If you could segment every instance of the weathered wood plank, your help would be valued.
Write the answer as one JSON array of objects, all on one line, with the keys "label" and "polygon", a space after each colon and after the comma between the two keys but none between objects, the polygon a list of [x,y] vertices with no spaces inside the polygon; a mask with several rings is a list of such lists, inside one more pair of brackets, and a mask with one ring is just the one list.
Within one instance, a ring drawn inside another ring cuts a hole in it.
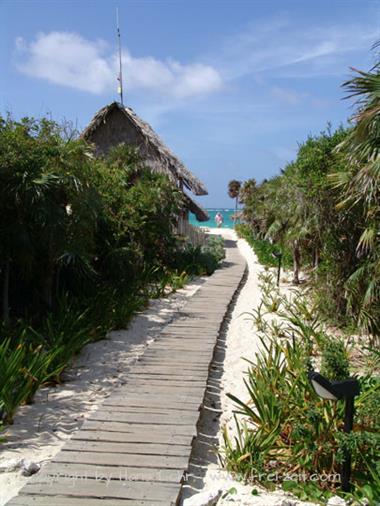
[{"label": "weathered wood plank", "polygon": [[83,425],[83,430],[97,430],[113,432],[120,432],[144,435],[146,437],[150,438],[146,440],[153,442],[151,438],[157,435],[157,439],[160,434],[169,434],[173,436],[177,435],[190,436],[196,435],[196,427],[187,425],[177,425],[172,422],[172,425],[158,425],[152,424],[138,425],[125,422],[90,420],[86,420]]},{"label": "weathered wood plank", "polygon": [[141,361],[138,366],[131,367],[130,372],[135,374],[141,372],[145,374],[157,374],[192,375],[196,374],[200,375],[207,375],[207,368],[205,371],[205,366],[197,364],[193,366],[185,364],[180,366],[173,364],[165,364],[159,363],[154,365],[150,364],[146,364],[145,361]]},{"label": "weathered wood plank", "polygon": [[38,494],[54,496],[59,495],[90,498],[125,499],[153,500],[164,502],[168,505],[178,494],[178,485],[169,483],[144,482],[142,487],[140,483],[131,481],[122,483],[117,480],[110,482],[106,480],[103,482],[95,480],[79,480],[69,487],[70,480],[63,484],[60,480],[52,480],[50,487],[44,486],[44,483],[33,482],[29,483],[25,486],[24,490],[30,494]]},{"label": "weathered wood plank", "polygon": [[72,477],[79,476],[93,478],[107,477],[108,479],[124,481],[152,481],[174,483],[180,483],[183,478],[184,472],[182,469],[165,469],[157,468],[110,466],[102,466],[89,464],[71,463],[48,463],[40,472],[40,476]]},{"label": "weathered wood plank", "polygon": [[153,433],[142,430],[138,432],[136,428],[136,431],[130,432],[115,432],[104,430],[81,430],[72,435],[72,440],[104,441],[129,443],[151,443],[171,445],[178,445],[191,446],[192,435],[188,436],[181,434],[175,434],[159,431]]},{"label": "weathered wood plank", "polygon": [[173,404],[173,402],[169,407],[167,402],[163,403],[159,398],[158,400],[159,404],[155,406],[147,405],[144,400],[137,401],[119,400],[107,402],[103,402],[103,406],[108,406],[118,411],[122,411],[129,412],[133,411],[136,413],[147,413],[168,414],[175,417],[178,411],[180,414],[184,411],[188,411],[192,413],[198,410],[199,403],[194,404],[190,405],[184,405],[180,403]]},{"label": "weathered wood plank", "polygon": [[134,388],[135,393],[139,392],[170,393],[183,392],[185,386],[188,392],[196,395],[197,393],[202,394],[203,392],[203,387],[199,387],[191,384],[187,385],[179,384],[174,384],[174,383],[166,385],[159,384],[158,382],[148,382],[146,381],[140,382],[136,380],[127,381],[127,385]]},{"label": "weathered wood plank", "polygon": [[129,402],[139,401],[140,400],[146,402],[146,407],[153,406],[160,406],[165,404],[171,401],[178,403],[185,404],[194,405],[199,403],[199,395],[193,395],[189,393],[180,392],[171,394],[163,394],[158,397],[151,393],[144,393],[138,394],[127,390],[126,392],[124,388],[120,388],[116,393],[105,399],[104,403],[108,403],[108,401],[113,400]]},{"label": "weathered wood plank", "polygon": [[176,469],[187,468],[189,457],[177,456],[146,455],[136,454],[118,454],[102,452],[76,452],[66,451],[63,449],[53,458],[52,462],[69,463],[79,463],[86,464],[120,466],[147,467]]},{"label": "weathered wood plank", "polygon": [[147,380],[148,382],[153,381],[167,382],[179,384],[185,386],[186,386],[187,381],[194,385],[203,385],[206,379],[207,379],[207,375],[191,374],[192,375],[181,374],[183,375],[173,374],[168,374],[164,372],[160,373],[154,372],[147,372],[141,371],[139,372],[130,372],[129,376],[132,379]]},{"label": "weathered wood plank", "polygon": [[135,443],[100,441],[95,442],[77,439],[68,441],[64,447],[64,451],[88,451],[113,453],[134,454],[160,455],[187,456],[191,450],[190,446],[184,445],[171,445],[145,442]]},{"label": "weathered wood plank", "polygon": [[126,422],[144,425],[148,424],[167,425],[189,425],[193,423],[198,418],[199,414],[197,413],[184,412],[174,418],[172,414],[171,415],[167,414],[163,415],[155,413],[120,412],[113,409],[111,413],[109,410],[97,410],[89,416],[88,420],[108,421],[119,422]]},{"label": "weathered wood plank", "polygon": [[86,497],[78,498],[80,497],[54,496],[54,502],[52,502],[52,497],[48,495],[42,495],[34,496],[27,494],[29,495],[21,495],[14,498],[9,502],[8,501],[7,506],[162,506],[162,502],[150,501],[152,500],[147,501],[122,499],[90,498]]}]

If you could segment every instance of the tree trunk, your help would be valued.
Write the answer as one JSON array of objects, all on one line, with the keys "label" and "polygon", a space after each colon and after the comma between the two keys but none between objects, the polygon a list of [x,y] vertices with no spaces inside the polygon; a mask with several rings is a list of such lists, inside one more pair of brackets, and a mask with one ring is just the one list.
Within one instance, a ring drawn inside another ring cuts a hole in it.
[{"label": "tree trunk", "polygon": [[44,283],[44,300],[49,310],[52,308],[53,297],[54,275],[54,267],[51,263],[47,267],[46,275]]},{"label": "tree trunk", "polygon": [[237,221],[237,216],[238,200],[238,196],[236,196],[235,201],[235,212],[234,221],[234,225],[236,225]]},{"label": "tree trunk", "polygon": [[314,251],[313,265],[314,266],[312,267],[316,269],[319,265],[319,249],[317,246]]},{"label": "tree trunk", "polygon": [[10,313],[9,306],[9,289],[10,267],[10,261],[11,260],[7,259],[4,266],[3,273],[3,282],[2,305],[2,309],[3,319],[5,323],[9,322]]},{"label": "tree trunk", "polygon": [[300,241],[296,240],[293,243],[293,266],[294,268],[293,283],[298,284],[300,283],[299,279],[299,275],[301,259],[301,254],[300,249],[299,242]]}]

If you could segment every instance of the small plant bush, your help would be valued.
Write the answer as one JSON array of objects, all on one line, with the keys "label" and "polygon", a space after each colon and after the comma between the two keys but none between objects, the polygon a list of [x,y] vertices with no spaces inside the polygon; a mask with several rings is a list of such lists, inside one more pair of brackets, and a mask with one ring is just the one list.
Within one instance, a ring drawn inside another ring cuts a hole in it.
[{"label": "small plant bush", "polygon": [[218,267],[220,263],[225,257],[224,242],[220,236],[208,236],[206,244],[199,246],[194,246],[190,244],[186,244],[182,249],[177,252],[174,258],[174,262],[173,267],[180,271],[185,272],[191,275],[211,275]]},{"label": "small plant bush", "polygon": [[329,379],[332,380],[342,380],[348,378],[350,374],[349,367],[349,362],[346,347],[344,343],[341,339],[334,339],[328,338],[322,346],[321,363],[321,373]]},{"label": "small plant bush", "polygon": [[354,431],[348,436],[343,434],[344,402],[325,401],[317,397],[310,384],[307,373],[321,356],[323,370],[332,379],[341,379],[349,376],[347,353],[342,342],[327,335],[322,325],[313,318],[302,295],[295,293],[291,301],[282,300],[282,309],[277,313],[281,320],[281,340],[278,335],[278,328],[262,321],[265,315],[256,314],[257,331],[261,346],[254,360],[250,365],[245,381],[247,396],[243,400],[230,395],[236,406],[235,418],[237,435],[232,439],[228,429],[224,430],[224,447],[221,459],[227,469],[248,481],[259,482],[271,488],[274,482],[266,478],[276,472],[277,484],[282,483],[284,489],[295,493],[302,498],[324,501],[333,493],[339,492],[338,476],[345,448],[350,447],[353,457],[353,475],[354,489],[352,497],[365,497],[373,504],[380,499],[379,476],[379,427],[380,378],[361,377],[362,390],[356,401],[357,410]]},{"label": "small plant bush", "polygon": [[279,246],[270,242],[266,239],[261,239],[255,236],[254,232],[250,226],[246,224],[238,224],[235,228],[238,236],[245,239],[250,245],[254,251],[260,263],[267,267],[278,267],[278,260],[272,255],[281,249],[283,254],[282,263],[283,267],[290,267],[292,264],[292,258],[291,254],[287,248],[279,248]]}]

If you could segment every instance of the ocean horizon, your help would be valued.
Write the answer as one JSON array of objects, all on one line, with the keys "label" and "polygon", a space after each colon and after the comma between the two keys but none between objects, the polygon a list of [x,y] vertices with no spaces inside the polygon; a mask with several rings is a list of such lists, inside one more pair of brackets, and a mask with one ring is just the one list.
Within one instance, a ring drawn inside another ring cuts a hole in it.
[{"label": "ocean horizon", "polygon": [[215,222],[215,216],[218,212],[222,215],[223,219],[223,223],[221,228],[234,228],[234,223],[232,219],[232,215],[234,214],[235,210],[234,208],[205,208],[210,217],[208,221],[202,222],[198,222],[194,214],[190,213],[189,218],[189,223],[194,226],[199,227],[203,227],[214,228],[217,226]]}]

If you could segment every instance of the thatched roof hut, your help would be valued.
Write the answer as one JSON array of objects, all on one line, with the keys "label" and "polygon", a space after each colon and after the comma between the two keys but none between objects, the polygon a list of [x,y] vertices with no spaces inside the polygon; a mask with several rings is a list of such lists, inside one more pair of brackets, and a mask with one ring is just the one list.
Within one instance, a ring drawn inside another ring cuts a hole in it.
[{"label": "thatched roof hut", "polygon": [[97,153],[105,153],[112,147],[121,143],[129,144],[137,147],[146,165],[154,171],[163,172],[181,188],[185,187],[196,195],[207,195],[207,190],[203,183],[187,169],[184,165],[167,147],[147,122],[139,118],[132,109],[114,101],[100,110],[94,117],[82,134],[83,138],[95,144]]}]

